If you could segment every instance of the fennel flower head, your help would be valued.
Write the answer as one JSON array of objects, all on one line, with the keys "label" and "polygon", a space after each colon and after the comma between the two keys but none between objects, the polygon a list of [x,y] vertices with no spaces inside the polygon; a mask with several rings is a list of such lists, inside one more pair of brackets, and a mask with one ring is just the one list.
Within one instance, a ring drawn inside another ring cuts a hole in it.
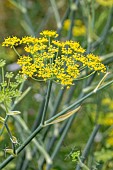
[{"label": "fennel flower head", "polygon": [[39,38],[30,36],[27,36],[20,39],[15,36],[16,37],[9,37],[5,39],[2,45],[5,46],[10,46],[10,47],[15,49],[15,47],[22,44],[22,47],[24,47],[25,53],[24,55],[20,56],[17,62],[21,67],[21,73],[27,76],[27,77],[31,77],[38,80],[42,80],[46,81],[49,80],[53,80],[59,83],[63,86],[65,86],[70,87],[76,79],[82,75],[82,71],[86,68],[90,69],[90,73],[96,71],[105,73],[106,71],[106,67],[101,62],[100,58],[91,53],[87,55],[85,53],[85,49],[81,47],[79,43],[69,40],[71,41],[66,41],[64,42],[56,40],[58,34],[54,31],[45,30],[40,33],[40,37]]}]

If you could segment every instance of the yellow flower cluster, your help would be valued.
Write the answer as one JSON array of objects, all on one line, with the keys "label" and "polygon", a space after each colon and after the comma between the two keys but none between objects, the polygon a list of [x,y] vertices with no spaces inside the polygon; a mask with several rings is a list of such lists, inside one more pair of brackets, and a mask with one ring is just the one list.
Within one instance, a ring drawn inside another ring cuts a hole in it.
[{"label": "yellow flower cluster", "polygon": [[[73,36],[82,36],[86,34],[86,28],[84,24],[83,24],[81,20],[77,19],[79,20],[75,20],[73,30],[72,29]],[[64,25],[64,30],[68,31],[70,26],[70,19],[66,19],[68,20],[65,20]]]},{"label": "yellow flower cluster", "polygon": [[106,143],[111,146],[113,146],[113,136],[112,136],[110,137],[106,140]]},{"label": "yellow flower cluster", "polygon": [[100,111],[100,115],[98,120],[98,124],[100,124],[107,127],[109,129],[105,131],[107,132],[106,140],[106,145],[109,146],[113,146],[113,127],[112,129],[113,123],[113,101],[110,97],[106,97],[102,99],[102,106],[105,113],[103,115],[103,111],[102,114]]},{"label": "yellow flower cluster", "polygon": [[113,0],[96,0],[100,5],[107,6],[112,6],[113,4]]},{"label": "yellow flower cluster", "polygon": [[43,37],[39,38],[27,36],[20,39],[16,37],[8,38],[3,42],[3,46],[9,46],[11,47],[19,44],[23,44],[24,46],[24,50],[29,54],[20,57],[17,63],[21,66],[22,70],[21,72],[26,75],[30,77],[32,77],[36,79],[46,80],[51,79],[57,82],[58,82],[64,86],[68,86],[72,85],[74,80],[80,75],[80,71],[83,66],[88,67],[90,70],[95,71],[106,72],[106,68],[105,67],[101,62],[98,56],[96,56],[92,54],[85,55],[85,49],[81,47],[79,43],[77,42],[71,41],[67,41],[63,42],[55,40],[55,38],[59,35],[54,31],[50,31],[46,30],[42,32],[39,34]]},{"label": "yellow flower cluster", "polygon": [[109,132],[108,137],[106,141],[107,144],[111,146],[113,146],[113,130],[112,128]]},{"label": "yellow flower cluster", "polygon": [[100,118],[99,123],[106,126],[110,126],[113,125],[113,113],[109,113],[105,116],[103,117],[105,118]]},{"label": "yellow flower cluster", "polygon": [[106,126],[110,126],[113,125],[113,100],[110,98],[107,97],[102,100],[102,105],[106,110],[105,114],[104,115],[102,114],[99,119],[99,123]]},{"label": "yellow flower cluster", "polygon": [[107,97],[108,98],[104,98],[102,101],[102,105],[109,109],[109,110],[113,110],[113,100],[112,99]]},{"label": "yellow flower cluster", "polygon": [[15,36],[11,38],[11,37],[6,38],[4,42],[3,41],[2,46],[8,46],[6,47],[10,46],[12,48],[14,46],[18,46],[20,43],[20,39]]}]

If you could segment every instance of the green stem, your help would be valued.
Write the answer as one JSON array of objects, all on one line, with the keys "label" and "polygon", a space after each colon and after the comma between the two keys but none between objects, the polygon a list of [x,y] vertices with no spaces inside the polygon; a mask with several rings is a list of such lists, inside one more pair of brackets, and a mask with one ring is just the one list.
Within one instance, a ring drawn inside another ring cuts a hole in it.
[{"label": "green stem", "polygon": [[103,61],[109,58],[113,57],[113,52],[112,52],[110,53],[109,53],[105,55],[100,56],[101,60]]},{"label": "green stem", "polygon": [[43,125],[45,120],[47,108],[48,106],[50,95],[52,85],[52,81],[49,81],[48,86],[47,92],[46,96],[47,94],[46,98],[43,112],[42,116],[41,125]]},{"label": "green stem", "polygon": [[[96,125],[93,130],[89,138],[85,148],[82,154],[81,159],[81,163],[85,163],[84,162],[86,159],[89,153],[91,147],[94,141],[94,139],[100,127],[100,125]],[[81,164],[78,164],[76,170],[81,170]]]},{"label": "green stem", "polygon": [[[62,115],[71,109],[78,105],[86,99],[94,94],[95,94],[95,91],[94,90],[92,91],[77,101],[65,109],[54,116],[46,121],[45,120],[45,125],[46,125],[58,117]],[[105,88],[111,84],[113,83],[113,80],[111,80],[111,81],[107,83],[101,87],[97,89],[96,93],[99,91]]]},{"label": "green stem", "polygon": [[[64,89],[62,89],[60,90],[58,95],[55,101],[55,106],[54,104],[53,110],[50,116],[51,117],[56,113],[59,108],[59,106],[60,106],[63,95],[66,89],[65,87]],[[42,141],[43,141],[47,138],[46,137],[50,130],[51,126],[47,126],[47,127],[43,135]],[[23,166],[22,165],[22,170],[25,170],[29,163],[29,160],[25,160]],[[37,150],[35,146],[35,149],[32,153],[33,157],[37,152]],[[48,149],[50,145],[50,140],[48,141],[49,145],[46,150],[48,151]],[[41,164],[40,162],[40,168],[43,164],[44,159],[43,159]],[[35,129],[34,127],[33,129]],[[44,106],[43,107],[44,109]]]},{"label": "green stem", "polygon": [[0,136],[1,136],[4,130],[5,126],[6,122],[7,123],[9,116],[10,115],[6,115],[4,123],[2,128],[0,132]]},{"label": "green stem", "polygon": [[57,25],[58,30],[60,27],[61,29],[61,22],[59,12],[57,8],[56,1],[54,0],[50,0],[53,10],[55,17]]},{"label": "green stem", "polygon": [[8,126],[6,122],[5,126],[9,135],[12,145],[13,152],[15,155],[15,144],[14,144],[12,135]]},{"label": "green stem", "polygon": [[[49,162],[51,164],[52,163],[50,158],[47,152],[46,151],[39,143],[36,139],[35,137],[32,141],[34,143],[36,147],[40,152],[41,154],[42,152],[42,156],[43,154],[47,162]],[[31,132],[26,124],[23,119],[19,116],[17,117],[16,115],[15,119],[21,127],[23,129],[28,133],[26,134],[29,134],[30,136]],[[19,128],[18,127],[18,129],[19,129]]]},{"label": "green stem", "polygon": [[88,78],[89,77],[95,73],[95,71],[92,72],[86,76],[75,79],[75,82],[77,79],[77,81]]},{"label": "green stem", "polygon": [[[27,139],[16,151],[16,155],[18,155],[30,142],[42,129],[44,127],[40,125]],[[15,158],[13,155],[12,155],[8,157],[5,161],[1,163],[0,168],[1,169],[5,167],[9,162]]]},{"label": "green stem", "polygon": [[21,96],[15,99],[14,104],[13,104],[11,109],[14,109],[15,106],[28,94],[31,89],[31,87],[28,87],[22,94]]},{"label": "green stem", "polygon": [[72,38],[73,34],[73,29],[75,17],[75,12],[76,12],[79,1],[77,0],[72,0],[70,3],[70,21],[71,21],[68,33],[68,38],[66,39],[70,40]]},{"label": "green stem", "polygon": [[20,55],[14,46],[12,46],[13,49],[18,56],[21,57]]},{"label": "green stem", "polygon": [[[63,126],[60,128],[59,133],[60,138],[57,144],[57,145],[53,151],[51,156],[53,161],[53,159],[54,159],[60,147],[60,144],[62,144],[62,142],[64,139],[73,121],[76,116],[75,114],[69,118],[66,122],[64,122]],[[56,136],[53,136],[51,140],[51,141],[48,142],[47,149],[48,153],[49,153],[55,142],[57,138]],[[90,79],[87,83],[86,85],[89,86],[91,83],[94,77],[94,74],[92,79],[92,77],[90,77]],[[84,94],[82,91],[81,94],[80,93],[79,98],[81,98],[85,95]],[[69,101],[70,100],[66,101],[67,103],[67,107],[70,102],[71,101]],[[72,96],[70,95],[68,95],[69,100],[70,99],[72,99],[70,97]],[[41,168],[44,163],[44,159],[42,162]],[[48,168],[51,168],[51,165],[48,165]],[[71,94],[73,94],[72,91]],[[74,87],[73,85],[72,87]],[[57,146],[57,150],[56,148]]]},{"label": "green stem", "polygon": [[79,163],[81,167],[87,170],[90,170],[81,160],[78,156]]},{"label": "green stem", "polygon": [[[42,116],[41,124],[40,125],[28,138],[21,146],[17,149],[16,154],[19,154],[30,142],[41,130],[43,127],[44,120],[45,118],[48,105],[50,95],[52,83],[52,81],[49,81],[47,92],[46,100],[45,103],[44,110]],[[13,159],[15,158],[11,155],[10,157],[3,162],[0,166],[0,168],[2,168],[6,166],[12,159]]]},{"label": "green stem", "polygon": [[4,67],[2,67],[2,83],[4,83]]},{"label": "green stem", "polygon": [[[66,125],[64,130],[55,148],[51,156],[52,161],[55,157],[57,153],[60,148],[63,141],[68,131],[70,126],[71,126],[73,120],[73,116],[74,117],[76,116],[74,115],[71,117],[70,118],[67,122],[67,125]],[[52,165],[48,164],[46,170],[50,170]]]},{"label": "green stem", "polygon": [[111,8],[110,9],[109,16],[108,16],[106,24],[101,35],[100,37],[99,35],[99,39],[95,42],[91,44],[91,49],[93,49],[99,45],[101,44],[101,43],[106,37],[108,35],[109,29],[112,25],[113,13],[113,7]]},{"label": "green stem", "polygon": [[[62,100],[62,98],[66,89],[65,87],[64,89],[62,89],[60,90],[55,102],[55,104],[52,112],[50,116],[51,116],[51,117],[55,115],[55,114],[58,110],[61,102]],[[43,140],[45,140],[46,137],[48,132],[49,132],[49,130],[51,127],[51,125],[47,127],[46,131],[45,131],[43,136]]]},{"label": "green stem", "polygon": [[[2,83],[4,83],[4,67],[2,67]],[[3,93],[5,89],[3,85]]]}]

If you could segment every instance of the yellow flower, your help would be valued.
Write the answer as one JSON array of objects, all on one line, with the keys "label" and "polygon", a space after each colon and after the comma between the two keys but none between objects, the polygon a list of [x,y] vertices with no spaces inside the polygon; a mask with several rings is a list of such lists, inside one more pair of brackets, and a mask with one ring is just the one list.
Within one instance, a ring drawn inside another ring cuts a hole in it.
[{"label": "yellow flower", "polygon": [[37,39],[34,37],[28,36],[26,36],[22,38],[21,43],[27,44],[31,44],[32,43],[33,44]]},{"label": "yellow flower", "polygon": [[112,6],[113,4],[113,0],[96,0],[100,5],[107,6]]},{"label": "yellow flower", "polygon": [[73,32],[73,36],[82,36],[86,34],[86,28],[83,24],[82,26],[74,26],[72,32]]},{"label": "yellow flower", "polygon": [[[45,81],[49,79],[51,79],[57,82],[58,82],[64,86],[68,86],[69,88],[72,84],[73,86],[73,81],[80,75],[81,69],[84,66],[88,67],[91,70],[96,71],[105,72],[106,70],[105,66],[101,63],[99,56],[94,56],[96,55],[92,54],[85,55],[85,49],[81,47],[79,43],[78,42],[70,41],[72,40],[63,42],[55,40],[55,38],[59,35],[54,31],[50,31],[46,30],[40,33],[43,36],[40,38],[30,37],[32,36],[23,37],[21,40],[19,39],[14,37],[15,41],[15,43],[13,39],[13,46],[14,44],[18,45],[20,43],[24,45],[24,51],[30,55],[24,55],[19,58],[17,62],[21,67],[21,73],[27,76],[31,77],[40,78]],[[11,47],[13,37],[10,43],[9,39],[10,40],[9,38],[4,41],[4,45],[10,44]]]},{"label": "yellow flower", "polygon": [[113,146],[113,136],[111,137],[109,137],[106,141],[106,143],[110,145],[111,146]]},{"label": "yellow flower", "polygon": [[103,119],[103,117],[101,118],[100,116],[99,123],[106,126],[110,126],[113,125],[113,113],[111,112],[109,113],[107,113],[104,117]]},{"label": "yellow flower", "polygon": [[29,36],[26,36],[21,39],[21,43],[29,45],[35,44],[38,43],[36,44],[47,43],[48,41],[48,39],[44,37],[40,38],[33,37]]},{"label": "yellow flower", "polygon": [[23,64],[21,73],[30,77],[32,77],[37,70],[36,71],[36,67],[35,64],[27,64],[29,65],[24,65]]},{"label": "yellow flower", "polygon": [[46,45],[42,44],[36,44],[32,45],[29,45],[24,48],[26,52],[33,54],[34,54],[38,51],[46,49]]},{"label": "yellow flower", "polygon": [[62,42],[58,41],[59,40],[55,41],[57,40],[52,40],[52,44],[53,44],[59,47],[62,47]]},{"label": "yellow flower", "polygon": [[2,46],[6,46],[6,47],[10,46],[12,49],[13,46],[17,46],[21,43],[20,39],[15,36],[14,37],[10,37],[6,38],[4,42],[3,41]]},{"label": "yellow flower", "polygon": [[87,57],[88,58],[87,65],[88,67],[96,71],[100,71],[105,73],[106,71],[106,66],[105,68],[104,64],[102,64],[99,57],[94,55],[95,54],[88,54]]},{"label": "yellow flower", "polygon": [[102,101],[102,104],[105,105],[109,105],[111,103],[111,99],[107,97],[108,98],[104,98]]},{"label": "yellow flower", "polygon": [[28,56],[22,56],[20,59],[19,58],[17,63],[21,66],[28,64],[30,64],[32,60],[32,58]]},{"label": "yellow flower", "polygon": [[112,99],[107,97],[108,98],[106,98],[102,100],[102,104],[106,106],[109,110],[113,110],[113,100]]},{"label": "yellow flower", "polygon": [[68,31],[68,30],[70,26],[70,19],[68,19],[64,21],[64,25],[63,28]]},{"label": "yellow flower", "polygon": [[[82,36],[86,34],[86,28],[82,21],[78,19],[76,21],[75,19],[73,30],[72,29],[73,36]],[[70,24],[70,22],[71,24],[70,19],[66,19],[68,20],[65,20],[64,24],[64,28],[63,26],[64,30],[68,31],[69,30]]]}]

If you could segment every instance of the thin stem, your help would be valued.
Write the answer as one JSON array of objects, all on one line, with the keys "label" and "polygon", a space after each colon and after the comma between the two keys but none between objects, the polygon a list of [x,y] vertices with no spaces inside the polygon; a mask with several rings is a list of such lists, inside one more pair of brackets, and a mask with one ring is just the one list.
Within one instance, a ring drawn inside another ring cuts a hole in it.
[{"label": "thin stem", "polygon": [[[49,103],[49,96],[47,95],[51,95],[48,93],[50,93],[51,87],[52,84],[49,82],[46,96],[43,101],[42,104],[41,108],[39,112],[39,116],[37,118],[33,127],[32,128],[32,132],[36,129],[37,125],[38,127],[41,121],[42,116],[42,112],[43,112],[43,116],[45,116],[45,113],[46,109],[47,105],[48,105],[47,100],[48,97],[48,101]],[[44,154],[47,152],[43,151],[44,150],[41,146],[39,147],[38,148],[41,153],[42,151],[42,153],[46,159],[47,162],[50,162],[49,159],[50,161],[49,156],[46,155],[48,154]],[[25,161],[25,166],[27,166],[27,165],[29,162],[30,161],[26,160]],[[18,122],[21,124],[21,121]],[[44,110],[44,107],[45,108],[45,112]],[[24,166],[24,165],[22,166],[23,168]],[[23,162],[22,160],[22,162],[21,165]],[[46,107],[45,107],[45,104],[46,106]],[[37,150],[37,148],[35,149]]]},{"label": "thin stem", "polygon": [[[38,149],[44,156],[47,162],[51,163],[51,160],[48,154],[45,150],[39,143],[35,138],[32,140],[32,141]],[[18,123],[27,133],[28,134],[30,135],[31,132],[26,124],[23,119],[19,116],[17,117],[15,117],[15,119]]]},{"label": "thin stem", "polygon": [[9,128],[7,124],[5,124],[5,126],[9,135],[12,145],[13,152],[15,155],[15,144],[14,144],[12,135]]},{"label": "thin stem", "polygon": [[[58,95],[55,101],[54,109],[53,110],[50,116],[52,116],[56,113],[59,108],[63,95],[66,89],[65,87],[64,89],[62,89],[60,90]],[[43,135],[42,141],[44,141],[52,125],[49,126],[48,125]],[[25,170],[29,163],[29,160],[25,160],[23,166],[22,165],[22,170]],[[40,118],[38,118],[35,123],[33,127],[33,131],[39,123]],[[32,151],[32,155],[34,156],[35,155],[37,150],[35,146],[33,153]],[[42,109],[44,108],[44,104],[45,102],[42,103],[42,104],[40,113],[42,113]],[[50,142],[51,143],[49,139],[48,144],[49,142],[48,147],[45,149],[48,151],[50,144],[51,146]],[[41,163],[40,167],[43,165],[44,159],[43,159]],[[42,114],[38,114],[40,115]]]},{"label": "thin stem", "polygon": [[4,83],[4,67],[2,67],[2,83]]},{"label": "thin stem", "polygon": [[5,126],[6,122],[7,123],[9,116],[10,115],[6,115],[4,123],[0,132],[0,136],[1,136],[4,130]]},{"label": "thin stem", "polygon": [[62,31],[63,24],[65,20],[65,18],[66,20],[70,12],[70,7],[68,7],[61,21],[61,28],[58,28],[57,30],[58,36],[59,34],[58,38],[59,40],[61,33],[61,29]]},{"label": "thin stem", "polygon": [[46,96],[47,94],[46,98],[43,112],[42,116],[41,125],[43,125],[45,120],[47,108],[48,106],[50,95],[52,85],[52,81],[49,81],[48,86],[47,92]]},{"label": "thin stem", "polygon": [[[86,99],[94,94],[95,94],[95,91],[94,90],[92,91],[86,95],[81,98],[77,101],[65,109],[54,116],[46,121],[45,120],[45,125],[49,123],[58,117],[62,115],[71,109],[78,105]],[[111,81],[107,83],[101,87],[97,89],[96,93],[99,91],[105,88],[111,84],[113,83],[113,80],[111,80]]]},{"label": "thin stem", "polygon": [[[40,125],[27,139],[16,151],[16,155],[18,155],[30,142],[42,129],[44,127]],[[1,169],[5,167],[9,162],[15,158],[13,155],[12,155],[8,157],[5,161],[1,163],[0,168]]]},{"label": "thin stem", "polygon": [[109,18],[108,16],[107,21],[102,33],[98,40],[91,45],[91,49],[97,47],[106,37],[109,31],[109,29],[112,23],[113,13],[113,6],[111,9],[110,7]]},{"label": "thin stem", "polygon": [[[85,147],[81,157],[81,162],[84,162],[86,159],[88,155],[92,145],[94,141],[94,139],[100,127],[100,125],[96,125],[93,130],[91,134]],[[81,169],[80,164],[78,164],[76,170],[80,170]]]},{"label": "thin stem", "polygon": [[50,0],[53,10],[55,17],[57,25],[57,28],[61,28],[61,24],[59,12],[57,8],[57,6],[55,0]]},{"label": "thin stem", "polygon": [[[58,110],[62,99],[64,93],[66,89],[66,88],[62,89],[61,89],[58,95],[55,103],[54,108],[51,114],[51,117],[55,115],[55,114]],[[51,128],[51,125],[49,126],[48,126],[43,136],[43,141],[46,137],[47,133],[48,133],[50,128]]]},{"label": "thin stem", "polygon": [[113,52],[112,52],[110,53],[109,53],[105,55],[100,56],[100,57],[102,61],[107,59],[113,57]]},{"label": "thin stem", "polygon": [[[51,150],[54,146],[55,141],[57,140],[58,136],[54,135],[53,135],[50,141],[49,139],[46,147],[46,148],[48,152],[49,154]],[[67,123],[68,122],[64,123],[62,128],[59,129],[59,133],[58,131],[59,136],[62,136],[62,134],[64,130],[67,125]],[[43,168],[45,161],[44,159],[43,159],[40,165],[40,169]],[[54,151],[53,150],[53,152],[54,152]]]},{"label": "thin stem", "polygon": [[70,27],[68,33],[68,38],[66,39],[70,40],[72,37],[73,30],[75,15],[75,11],[76,13],[78,2],[80,1],[76,0],[72,0],[72,2],[70,2],[70,11],[71,9],[70,14],[70,22],[71,20]]},{"label": "thin stem", "polygon": [[41,121],[42,115],[44,109],[45,101],[45,97],[44,97],[39,110],[38,113],[38,114],[35,120],[31,129],[31,132],[33,132],[39,125]]},{"label": "thin stem", "polygon": [[[60,144],[56,144],[60,146],[58,148],[57,146],[57,150],[54,150],[52,154],[52,156],[53,154],[52,159],[54,159],[60,147],[61,142],[62,143],[60,139],[61,139],[62,138],[63,140],[62,136],[63,134],[64,138],[69,129],[72,123],[72,122],[74,119],[76,115],[73,115],[73,116],[69,118],[69,120],[65,122],[61,128],[59,130],[59,134],[60,138],[59,140]],[[54,144],[57,138],[57,136],[53,136],[51,140],[52,141],[49,141],[47,146],[47,150],[49,153]],[[90,77],[91,78],[87,80],[89,80],[86,85],[89,86],[91,83],[94,77],[94,75]],[[84,94],[82,91],[81,94],[80,93],[79,98],[81,98],[85,95]],[[41,164],[41,168],[44,164],[44,159]],[[50,165],[48,165],[48,168],[52,166]],[[70,95],[68,96],[69,98],[70,100]],[[67,105],[69,104],[68,102]]]},{"label": "thin stem", "polygon": [[12,46],[13,49],[18,56],[21,57],[20,55],[14,46]]},{"label": "thin stem", "polygon": [[[47,94],[45,103],[44,110],[42,116],[41,124],[40,125],[28,138],[21,146],[17,149],[16,154],[19,154],[30,142],[40,131],[43,127],[44,120],[45,118],[48,105],[50,95],[52,83],[53,82],[49,81],[47,92]],[[8,164],[12,159],[13,159],[15,158],[11,156],[3,162],[0,167],[1,168],[2,168]]]},{"label": "thin stem", "polygon": [[81,160],[78,156],[79,163],[81,167],[87,170],[90,170]]},{"label": "thin stem", "polygon": [[[53,160],[57,153],[60,148],[61,145],[70,127],[75,116],[74,114],[71,118],[70,116],[70,118],[67,122],[67,125],[66,125],[64,130],[56,146],[54,151],[51,156],[52,161]],[[50,170],[51,166],[52,165],[48,164],[46,170]]]},{"label": "thin stem", "polygon": [[22,2],[22,6],[23,6],[25,10],[23,11],[22,12],[24,18],[24,22],[23,20],[22,25],[26,32],[30,35],[35,36],[34,28],[33,27],[31,19],[28,14],[27,6],[28,7],[27,5],[28,1],[24,0],[22,1],[20,2]]},{"label": "thin stem", "polygon": [[75,82],[77,79],[77,81],[88,78],[89,77],[95,73],[95,71],[92,72],[86,76],[75,79]]},{"label": "thin stem", "polygon": [[[11,109],[14,109],[15,106],[28,94],[31,89],[31,87],[28,87],[22,94],[20,97],[16,98],[13,104]],[[22,85],[22,87],[23,87],[23,86]]]},{"label": "thin stem", "polygon": [[75,90],[77,83],[74,83],[74,86],[70,86],[72,87],[70,88],[67,96],[68,96],[66,100],[64,105],[66,106],[70,104],[68,103],[70,103]]}]

